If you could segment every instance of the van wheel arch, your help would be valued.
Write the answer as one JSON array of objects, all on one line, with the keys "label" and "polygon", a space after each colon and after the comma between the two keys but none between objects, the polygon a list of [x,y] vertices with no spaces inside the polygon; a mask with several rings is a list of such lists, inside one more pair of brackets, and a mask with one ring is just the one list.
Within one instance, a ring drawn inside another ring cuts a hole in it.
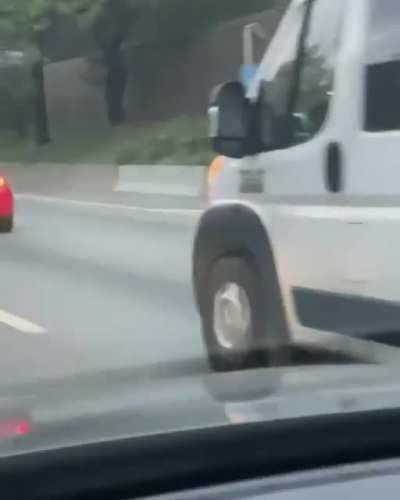
[{"label": "van wheel arch", "polygon": [[205,296],[209,275],[215,263],[221,259],[229,257],[243,259],[255,269],[260,278],[263,290],[268,300],[271,317],[276,333],[284,343],[289,342],[289,336],[285,310],[271,243],[266,229],[259,216],[249,207],[239,204],[230,204],[209,209],[201,218],[195,237],[193,256],[193,278],[194,292],[200,315],[205,314]]}]

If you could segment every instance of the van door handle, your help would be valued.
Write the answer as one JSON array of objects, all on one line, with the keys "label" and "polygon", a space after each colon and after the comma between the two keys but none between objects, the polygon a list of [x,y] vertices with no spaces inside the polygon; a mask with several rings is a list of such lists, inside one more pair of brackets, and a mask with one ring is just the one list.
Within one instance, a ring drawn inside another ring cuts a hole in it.
[{"label": "van door handle", "polygon": [[339,143],[333,142],[328,145],[326,152],[325,167],[325,178],[327,190],[333,193],[339,193],[343,188],[343,156],[342,149]]}]

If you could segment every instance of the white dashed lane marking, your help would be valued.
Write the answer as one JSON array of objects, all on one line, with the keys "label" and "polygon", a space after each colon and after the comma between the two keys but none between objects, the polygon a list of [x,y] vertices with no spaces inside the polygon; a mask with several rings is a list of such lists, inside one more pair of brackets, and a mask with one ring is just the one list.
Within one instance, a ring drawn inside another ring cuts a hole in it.
[{"label": "white dashed lane marking", "polygon": [[41,335],[46,333],[46,329],[28,320],[8,312],[0,309],[0,324],[3,324],[21,333],[29,335]]}]

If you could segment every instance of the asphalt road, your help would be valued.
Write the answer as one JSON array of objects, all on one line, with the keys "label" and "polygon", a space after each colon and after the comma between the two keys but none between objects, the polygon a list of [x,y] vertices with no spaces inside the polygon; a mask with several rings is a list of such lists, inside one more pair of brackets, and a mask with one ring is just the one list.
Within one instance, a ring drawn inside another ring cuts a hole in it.
[{"label": "asphalt road", "polygon": [[96,203],[76,203],[21,197],[17,204],[16,230],[10,235],[1,235],[0,286],[0,385],[39,381],[77,374],[129,368],[146,370],[179,362],[205,369],[204,352],[190,284],[191,244],[199,212],[193,208],[187,211],[173,205],[168,211],[114,207]]},{"label": "asphalt road", "polygon": [[[208,370],[201,338],[199,319],[194,305],[191,284],[191,253],[195,227],[201,212],[199,202],[170,198],[111,197],[103,200],[77,201],[20,194],[17,199],[16,229],[12,235],[0,235],[0,397],[5,388],[57,381],[83,374],[94,374],[96,383],[103,380],[106,384],[110,377],[124,377],[128,381],[187,374],[204,374]],[[293,364],[346,363],[355,361],[325,353],[300,351],[293,352]]]},{"label": "asphalt road", "polygon": [[[303,370],[303,365],[358,363],[355,359],[314,350],[293,349],[293,368],[267,372],[260,370],[218,376],[209,374],[191,287],[191,251],[196,223],[200,215],[200,205],[193,200],[129,197],[94,198],[89,201],[69,201],[39,196],[24,195],[17,198],[16,228],[12,235],[0,235],[0,419],[21,418],[33,423],[34,429],[26,439],[0,441],[0,455],[67,444],[158,431],[180,429],[265,418],[276,418],[277,404],[268,400],[289,384],[288,395],[297,389],[305,397],[307,392],[301,384],[311,384],[310,400],[305,399],[300,408],[313,408],[313,390],[326,386],[328,391],[330,378],[346,377],[356,386],[359,381],[365,381],[364,366],[330,367],[311,367]],[[299,399],[295,398],[292,406],[283,404],[282,408],[298,411]],[[256,405],[265,397],[265,406]]]}]

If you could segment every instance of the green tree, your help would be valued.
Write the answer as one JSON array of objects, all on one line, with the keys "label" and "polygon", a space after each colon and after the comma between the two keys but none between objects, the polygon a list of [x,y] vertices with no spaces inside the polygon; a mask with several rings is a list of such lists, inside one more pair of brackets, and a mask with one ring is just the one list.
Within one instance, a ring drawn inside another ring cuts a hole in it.
[{"label": "green tree", "polygon": [[143,8],[141,4],[138,0],[107,0],[103,3],[102,8],[92,20],[92,29],[97,45],[101,51],[103,56],[103,61],[107,69],[107,73],[105,89],[105,98],[107,106],[108,116],[109,122],[113,125],[118,125],[124,122],[126,118],[123,103],[128,74],[123,51],[124,45],[129,39],[130,34],[134,31],[136,22],[140,16]]},{"label": "green tree", "polygon": [[174,40],[178,40],[184,38],[192,38],[208,29],[210,29],[218,23],[237,18],[241,16],[260,11],[272,6],[276,0],[167,0],[156,0],[155,9],[155,16],[160,36],[165,39]]},{"label": "green tree", "polygon": [[[37,144],[44,144],[50,141],[43,72],[42,42],[42,36],[50,26],[54,15],[59,14],[67,16],[72,16],[80,23],[90,26],[102,11],[105,0],[19,0],[15,1],[5,0],[0,0],[0,49],[5,54],[12,50],[33,51],[37,54],[31,62],[31,74],[33,85],[33,105],[35,129],[35,136]],[[18,123],[21,130],[20,119],[11,118],[16,114],[9,112],[10,120]],[[14,109],[21,110],[23,107],[20,101],[15,103]],[[3,63],[3,81],[7,72]],[[14,64],[14,73],[18,75],[17,66]],[[8,80],[13,68],[8,68]],[[3,92],[4,99],[10,93]]]},{"label": "green tree", "polygon": [[[122,103],[127,77],[126,69],[124,65],[121,51],[122,45],[126,38],[132,21],[135,1],[127,0],[20,0],[13,2],[9,0],[0,0],[0,46],[16,48],[21,48],[34,45],[43,54],[42,37],[51,25],[54,16],[63,16],[73,19],[76,23],[93,32],[108,71],[106,83],[105,99],[107,103],[109,119],[112,124],[118,124],[125,120]],[[45,98],[38,93],[36,110],[41,118],[36,130],[43,129],[39,134],[38,142],[47,142],[48,131],[45,130],[47,120],[45,110],[39,111],[45,104]],[[39,85],[43,86],[43,68],[39,63],[35,66],[34,75]]]},{"label": "green tree", "polygon": [[[127,71],[122,50],[135,31],[136,23],[147,16],[151,25],[155,26],[155,42],[171,44],[189,40],[219,22],[264,9],[268,6],[266,0],[83,0],[0,0],[0,48],[24,49],[28,47],[36,48],[38,56],[33,72],[36,88],[35,110],[36,122],[36,137],[38,143],[46,143],[49,138],[43,76],[43,41],[56,16],[62,16],[70,19],[92,33],[103,58],[107,71],[105,90],[105,98],[110,124],[117,125],[125,121],[123,101],[127,79]],[[270,5],[279,0],[268,0]]]},{"label": "green tree", "polygon": [[52,16],[57,13],[62,15],[73,16],[79,22],[85,25],[90,26],[102,11],[107,0],[19,0],[15,1],[7,0],[0,0],[0,45],[4,45],[13,44],[14,47],[23,47],[29,45],[37,45],[40,41],[40,36],[51,24]]}]

